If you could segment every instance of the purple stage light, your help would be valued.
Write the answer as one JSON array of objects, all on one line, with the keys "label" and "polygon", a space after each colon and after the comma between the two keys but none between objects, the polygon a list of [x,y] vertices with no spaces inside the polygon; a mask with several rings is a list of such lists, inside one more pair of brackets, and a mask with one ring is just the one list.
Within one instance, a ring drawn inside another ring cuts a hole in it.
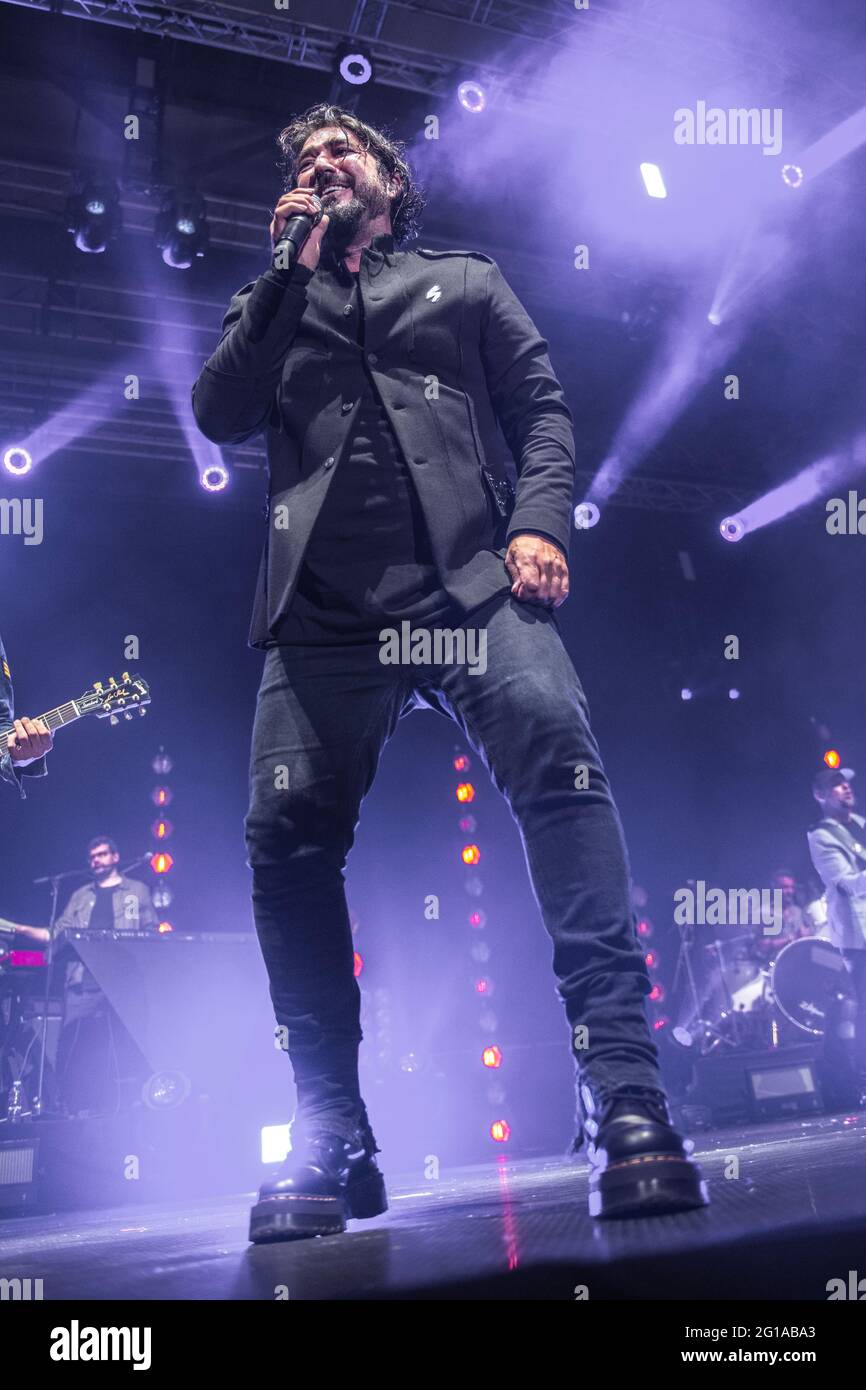
[{"label": "purple stage light", "polygon": [[3,465],[7,472],[15,476],[23,476],[30,472],[33,466],[33,459],[28,450],[19,446],[12,446],[3,453]]},{"label": "purple stage light", "polygon": [[746,525],[741,516],[736,516],[732,517],[727,517],[721,522],[719,527],[720,533],[724,539],[730,542],[735,542],[741,540],[746,531]]},{"label": "purple stage light", "polygon": [[363,85],[371,80],[373,73],[373,68],[371,60],[368,54],[356,48],[351,50],[347,48],[341,54],[339,64],[339,73],[341,78],[351,85]]},{"label": "purple stage light", "polygon": [[588,529],[596,525],[600,518],[600,512],[598,507],[594,502],[584,501],[576,506],[574,510],[574,524],[577,529]]},{"label": "purple stage light", "polygon": [[209,492],[218,492],[224,490],[229,484],[229,472],[223,463],[211,463],[200,473],[200,482],[203,489]]},{"label": "purple stage light", "polygon": [[734,700],[738,700],[740,697],[740,691],[735,688],[731,688],[728,692],[729,699]]},{"label": "purple stage light", "polygon": [[802,185],[804,178],[804,172],[801,166],[791,163],[787,163],[782,167],[781,176],[786,185],[791,188],[797,188]]},{"label": "purple stage light", "polygon": [[473,114],[477,114],[484,110],[486,105],[486,94],[484,89],[477,81],[468,80],[460,83],[457,89],[457,95],[459,103],[464,109]]},{"label": "purple stage light", "polygon": [[681,689],[680,693],[682,701],[687,701],[693,699],[693,692],[689,687],[685,687]]},{"label": "purple stage light", "polygon": [[657,199],[665,199],[668,195],[661,171],[655,163],[640,163],[640,171],[645,189],[649,197]]}]

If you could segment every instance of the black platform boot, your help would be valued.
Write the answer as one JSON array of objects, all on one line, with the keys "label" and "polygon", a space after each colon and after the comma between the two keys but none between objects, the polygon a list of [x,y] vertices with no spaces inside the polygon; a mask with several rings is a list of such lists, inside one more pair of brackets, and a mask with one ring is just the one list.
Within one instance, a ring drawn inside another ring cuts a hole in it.
[{"label": "black platform boot", "polygon": [[345,1232],[347,1220],[372,1218],[386,1211],[388,1206],[384,1180],[373,1156],[378,1150],[371,1130],[365,1126],[349,1139],[325,1131],[300,1138],[278,1173],[261,1186],[258,1200],[251,1213],[249,1239],[254,1243],[290,1240]]},{"label": "black platform boot", "polygon": [[585,1084],[579,1091],[583,1130],[574,1143],[577,1151],[585,1135],[591,1171],[589,1205],[590,1215],[603,1219],[667,1214],[705,1206],[710,1201],[700,1168],[691,1158],[692,1142],[682,1137],[673,1126],[664,1093],[644,1088],[625,1089],[598,1100]]}]

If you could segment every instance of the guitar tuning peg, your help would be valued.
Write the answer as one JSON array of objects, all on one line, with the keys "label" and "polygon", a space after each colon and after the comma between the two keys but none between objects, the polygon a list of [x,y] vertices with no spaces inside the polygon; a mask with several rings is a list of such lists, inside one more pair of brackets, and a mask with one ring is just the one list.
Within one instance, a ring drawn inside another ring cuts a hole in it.
[{"label": "guitar tuning peg", "polygon": [[109,687],[114,688],[117,686],[117,681],[113,676],[108,679],[108,683]]},{"label": "guitar tuning peg", "polygon": [[98,681],[95,681],[93,687],[94,690],[98,693],[102,693],[104,688],[102,683]]},{"label": "guitar tuning peg", "polygon": [[145,717],[147,713],[147,709],[143,707],[138,708],[138,713],[140,717]]},{"label": "guitar tuning peg", "polygon": [[129,721],[133,719],[133,715],[131,711],[124,712],[124,719]]},{"label": "guitar tuning peg", "polygon": [[125,682],[130,682],[130,677],[129,672],[123,671],[121,679]]},{"label": "guitar tuning peg", "polygon": [[114,726],[119,723],[119,717],[113,714],[109,716],[109,721],[110,725]]}]

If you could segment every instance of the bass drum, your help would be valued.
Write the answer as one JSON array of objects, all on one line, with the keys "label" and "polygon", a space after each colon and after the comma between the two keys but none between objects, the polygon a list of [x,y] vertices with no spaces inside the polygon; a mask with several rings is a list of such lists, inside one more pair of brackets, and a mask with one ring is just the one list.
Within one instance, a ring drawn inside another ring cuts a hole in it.
[{"label": "bass drum", "polygon": [[841,952],[829,942],[818,938],[803,938],[789,943],[781,950],[771,968],[771,997],[782,1014],[803,1033],[818,1037],[824,1036],[827,1017],[837,1008],[842,1000],[853,998],[850,976]]}]

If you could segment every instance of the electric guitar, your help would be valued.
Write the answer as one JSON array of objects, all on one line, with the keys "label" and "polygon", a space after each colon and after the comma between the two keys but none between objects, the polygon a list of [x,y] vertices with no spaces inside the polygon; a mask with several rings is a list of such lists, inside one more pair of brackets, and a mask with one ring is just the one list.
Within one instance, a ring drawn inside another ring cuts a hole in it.
[{"label": "electric guitar", "polygon": [[[146,712],[145,706],[150,703],[149,687],[143,679],[124,672],[120,682],[111,677],[105,685],[97,681],[79,697],[36,717],[42,720],[52,732],[92,713],[101,718],[108,718],[111,724],[118,724],[121,717],[131,721],[136,710],[143,717]],[[15,732],[13,723],[0,724],[0,747],[8,747],[8,736]]]}]

